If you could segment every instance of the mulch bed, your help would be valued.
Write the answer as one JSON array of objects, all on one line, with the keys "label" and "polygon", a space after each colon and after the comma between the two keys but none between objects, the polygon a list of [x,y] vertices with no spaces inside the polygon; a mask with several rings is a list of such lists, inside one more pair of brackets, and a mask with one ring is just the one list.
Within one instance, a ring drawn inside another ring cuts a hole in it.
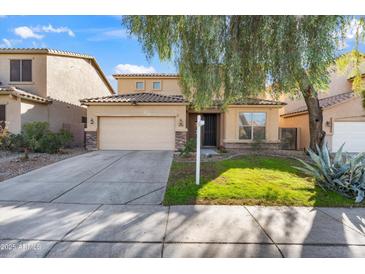
[{"label": "mulch bed", "polygon": [[23,160],[23,153],[15,153],[4,151],[0,151],[0,182],[16,176],[26,173],[30,171],[53,163],[81,154],[86,153],[86,150],[79,148],[75,149],[66,149],[61,153],[56,154],[36,153],[29,153],[29,160]]}]

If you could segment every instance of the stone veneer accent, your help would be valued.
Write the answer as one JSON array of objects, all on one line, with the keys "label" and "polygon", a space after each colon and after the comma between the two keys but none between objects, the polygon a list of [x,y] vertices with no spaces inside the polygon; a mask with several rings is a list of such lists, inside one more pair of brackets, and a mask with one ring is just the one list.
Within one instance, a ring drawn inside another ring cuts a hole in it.
[{"label": "stone veneer accent", "polygon": [[175,149],[178,150],[183,148],[186,143],[187,137],[187,132],[182,132],[178,131],[176,132],[175,133]]},{"label": "stone veneer accent", "polygon": [[[256,149],[252,143],[224,143],[224,148],[228,150],[252,150]],[[260,143],[259,148],[256,150],[280,150],[280,143],[278,142],[262,142],[264,143]]]},{"label": "stone veneer accent", "polygon": [[86,136],[86,149],[89,150],[97,150],[97,132],[95,131],[87,131],[85,132]]}]

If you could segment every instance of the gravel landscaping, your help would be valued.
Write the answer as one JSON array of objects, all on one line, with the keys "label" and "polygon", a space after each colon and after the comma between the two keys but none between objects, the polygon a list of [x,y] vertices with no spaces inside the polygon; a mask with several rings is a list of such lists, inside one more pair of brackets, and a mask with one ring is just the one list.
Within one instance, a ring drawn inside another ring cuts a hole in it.
[{"label": "gravel landscaping", "polygon": [[60,153],[55,154],[37,153],[30,153],[28,161],[23,159],[23,154],[19,153],[4,151],[0,151],[0,182],[16,176],[26,173],[30,171],[53,163],[68,158],[81,154],[86,153],[86,150],[82,148],[74,148],[72,149],[65,149]]}]

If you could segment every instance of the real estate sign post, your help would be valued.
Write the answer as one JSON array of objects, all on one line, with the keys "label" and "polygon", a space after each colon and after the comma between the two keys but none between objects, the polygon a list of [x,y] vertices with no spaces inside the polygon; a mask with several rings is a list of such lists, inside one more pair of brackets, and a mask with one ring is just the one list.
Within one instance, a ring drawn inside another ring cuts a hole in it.
[{"label": "real estate sign post", "polygon": [[201,115],[198,115],[197,118],[197,132],[196,137],[197,135],[196,146],[196,185],[199,185],[200,183],[200,155],[201,137],[201,126],[204,126],[204,120],[201,120]]}]

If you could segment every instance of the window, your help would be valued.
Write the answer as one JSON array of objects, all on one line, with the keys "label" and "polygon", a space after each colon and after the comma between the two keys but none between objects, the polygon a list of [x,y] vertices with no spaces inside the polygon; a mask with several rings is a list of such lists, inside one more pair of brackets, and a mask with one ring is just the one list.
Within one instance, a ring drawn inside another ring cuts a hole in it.
[{"label": "window", "polygon": [[260,112],[244,112],[239,114],[239,139],[246,140],[264,140],[266,137],[266,113]]},{"label": "window", "polygon": [[5,107],[7,106],[3,105],[0,105],[0,126],[2,129],[5,128],[5,121],[6,119],[5,114],[6,110]]},{"label": "window", "polygon": [[32,60],[10,60],[10,81],[13,82],[31,82],[32,80]]},{"label": "window", "polygon": [[155,81],[157,82],[153,82],[153,90],[161,90],[161,82],[159,81]]},{"label": "window", "polygon": [[139,90],[143,90],[144,88],[144,82],[136,82],[136,89]]}]

